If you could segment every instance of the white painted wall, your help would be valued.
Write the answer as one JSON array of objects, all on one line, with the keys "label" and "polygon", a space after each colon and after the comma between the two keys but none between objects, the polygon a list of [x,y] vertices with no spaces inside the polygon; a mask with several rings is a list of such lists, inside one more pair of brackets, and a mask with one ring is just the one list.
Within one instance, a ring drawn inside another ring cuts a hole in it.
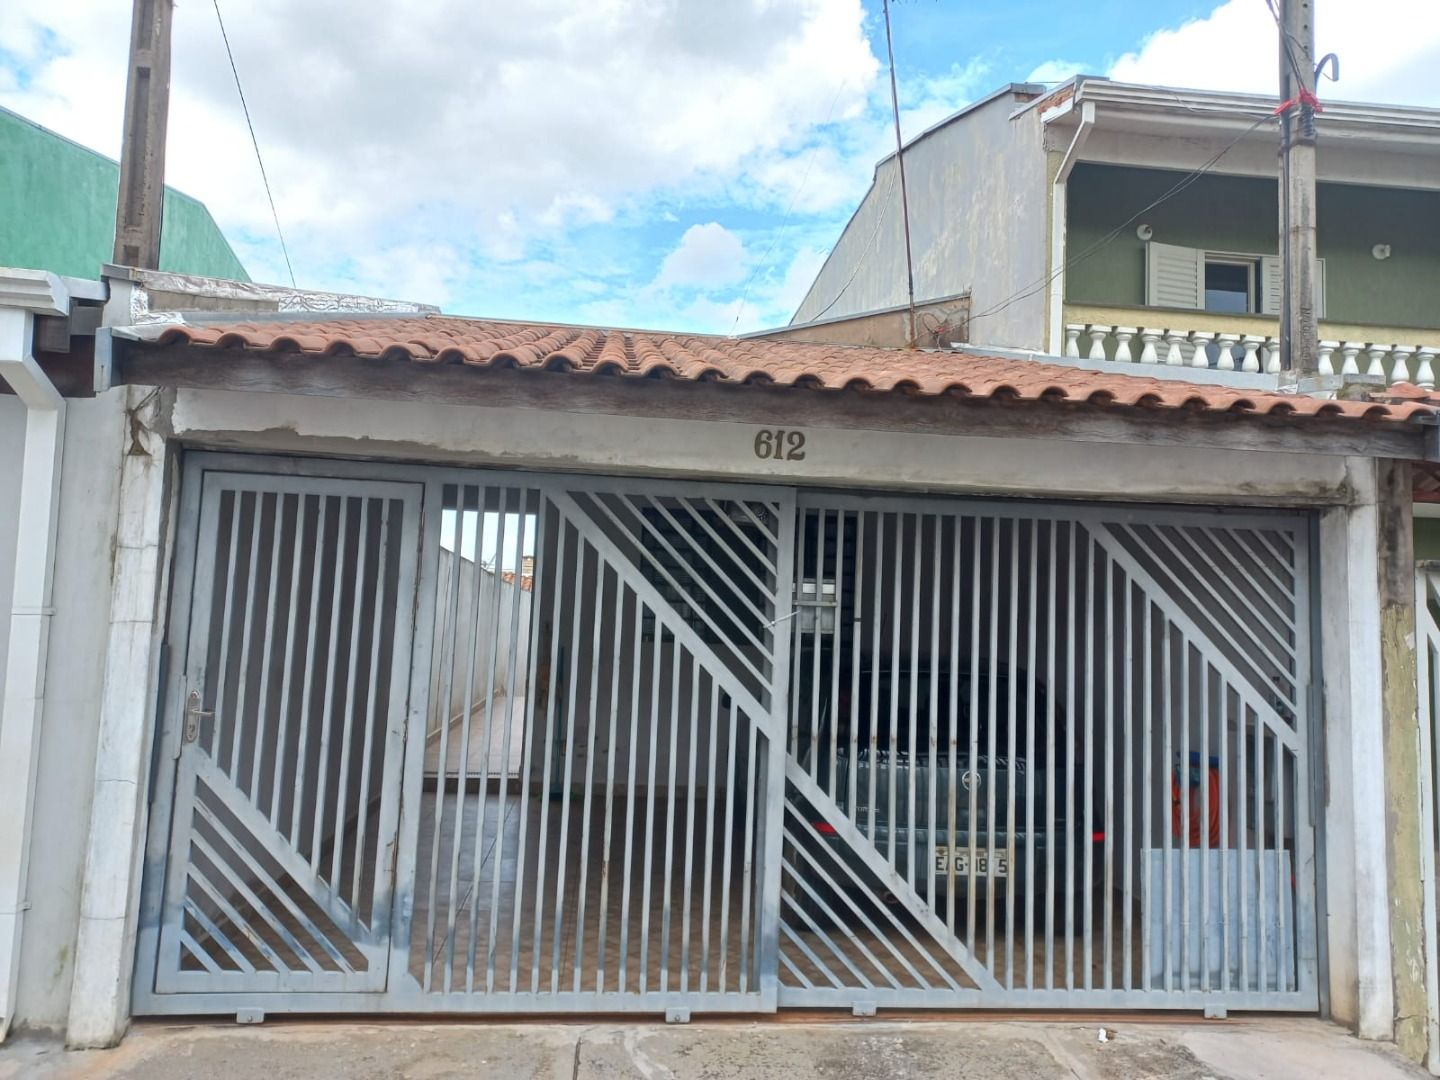
[{"label": "white painted wall", "polygon": [[[93,399],[69,400],[54,583],[54,598],[28,887],[29,906],[25,923],[15,1024],[22,1027],[59,1028],[67,1016],[94,766],[95,743],[107,628],[113,541],[118,505],[117,483],[122,433],[121,390]],[[12,506],[17,495],[18,468],[0,468],[0,599],[8,614],[14,551]],[[16,461],[8,452],[23,436],[23,411],[13,397],[0,398],[0,461]]]},{"label": "white painted wall", "polygon": [[21,473],[18,464],[23,455],[25,428],[25,407],[15,395],[0,395],[0,462],[14,463],[14,467],[0,468],[0,701],[4,695],[10,619],[9,614],[12,602]]}]

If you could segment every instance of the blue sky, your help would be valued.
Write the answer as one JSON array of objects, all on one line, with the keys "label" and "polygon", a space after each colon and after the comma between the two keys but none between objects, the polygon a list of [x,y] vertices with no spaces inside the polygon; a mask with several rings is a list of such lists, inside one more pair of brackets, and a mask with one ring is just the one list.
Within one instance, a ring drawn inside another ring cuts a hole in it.
[{"label": "blue sky", "polygon": [[[300,286],[419,299],[462,314],[727,332],[785,322],[865,189],[876,160],[893,146],[879,2],[855,0],[514,0],[503,7],[464,0],[411,0],[401,20],[385,0],[221,0]],[[1009,81],[1061,79],[1076,70],[1169,85],[1273,91],[1275,39],[1265,0],[988,0],[896,0],[892,12],[904,129],[909,136]],[[285,281],[285,268],[211,6],[177,6],[168,172],[170,183],[205,201],[257,280]],[[7,0],[0,8],[0,103],[105,153],[118,153],[129,6],[112,0]],[[1432,0],[1329,0],[1320,6],[1319,47],[1342,51],[1343,98],[1440,105],[1440,27]]]}]

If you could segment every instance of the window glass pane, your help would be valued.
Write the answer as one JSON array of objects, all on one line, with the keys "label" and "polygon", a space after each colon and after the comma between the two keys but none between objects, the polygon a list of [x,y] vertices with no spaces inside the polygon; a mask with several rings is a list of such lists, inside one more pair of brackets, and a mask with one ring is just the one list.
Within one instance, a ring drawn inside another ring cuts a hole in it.
[{"label": "window glass pane", "polygon": [[1242,264],[1207,261],[1205,265],[1205,309],[1209,311],[1247,313],[1251,310],[1249,280],[1249,267]]}]

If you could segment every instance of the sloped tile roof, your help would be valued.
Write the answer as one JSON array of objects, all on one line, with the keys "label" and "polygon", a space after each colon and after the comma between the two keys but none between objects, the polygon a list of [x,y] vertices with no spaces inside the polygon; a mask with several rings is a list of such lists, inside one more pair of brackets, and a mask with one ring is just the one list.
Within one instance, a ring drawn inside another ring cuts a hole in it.
[{"label": "sloped tile roof", "polygon": [[350,356],[407,360],[423,364],[458,364],[482,369],[509,368],[552,370],[635,378],[664,377],[694,381],[894,392],[998,401],[1028,401],[1266,416],[1405,421],[1435,416],[1436,406],[1424,400],[1339,401],[1089,370],[1062,364],[953,351],[924,351],[492,321],[451,316],[408,318],[337,318],[329,320],[214,323],[170,325],[152,332],[159,346],[176,344],[318,356]]}]

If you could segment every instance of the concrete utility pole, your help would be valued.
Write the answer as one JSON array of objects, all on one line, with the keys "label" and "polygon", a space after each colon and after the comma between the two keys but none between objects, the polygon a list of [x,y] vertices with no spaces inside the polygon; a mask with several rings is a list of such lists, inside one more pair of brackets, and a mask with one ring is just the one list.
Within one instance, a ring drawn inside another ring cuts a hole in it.
[{"label": "concrete utility pole", "polygon": [[1314,0],[1280,0],[1280,100],[1288,105],[1281,115],[1281,167],[1280,198],[1282,281],[1279,339],[1282,366],[1299,378],[1314,378],[1318,372],[1318,338],[1317,293],[1319,281],[1316,218],[1316,140],[1315,119]]},{"label": "concrete utility pole", "polygon": [[163,208],[164,166],[170,80],[173,0],[134,0],[113,260],[117,264],[146,269],[158,269]]}]

